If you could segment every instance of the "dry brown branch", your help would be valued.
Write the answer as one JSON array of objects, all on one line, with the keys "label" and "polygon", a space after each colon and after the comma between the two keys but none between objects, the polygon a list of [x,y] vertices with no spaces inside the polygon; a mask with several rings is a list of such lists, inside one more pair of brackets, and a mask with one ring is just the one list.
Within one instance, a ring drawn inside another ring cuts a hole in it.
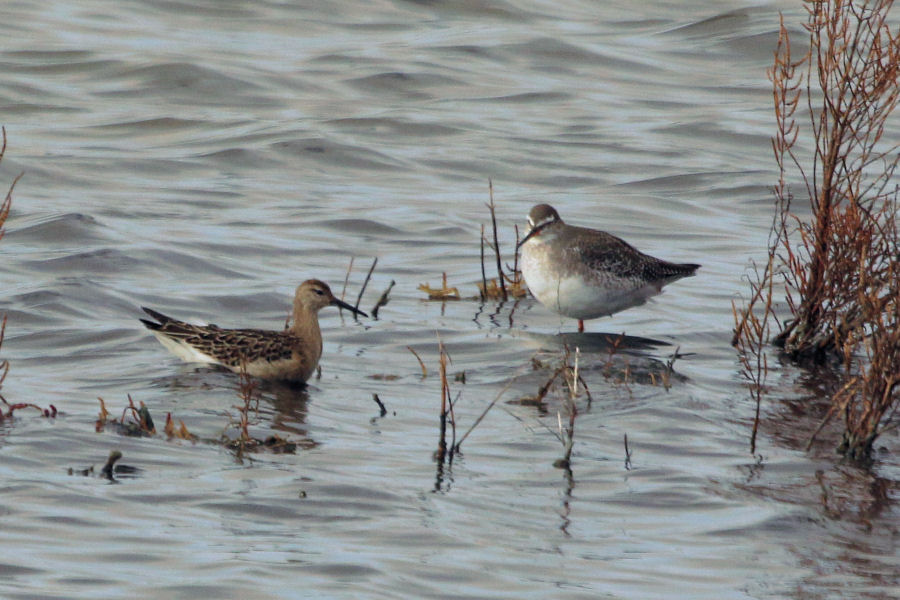
[{"label": "dry brown branch", "polygon": [[244,402],[239,406],[234,407],[238,410],[239,418],[238,424],[239,432],[238,440],[241,445],[241,449],[252,440],[249,432],[250,416],[255,400],[255,412],[258,417],[259,403],[259,396],[256,391],[257,383],[247,372],[246,365],[243,361],[239,373],[238,395]]},{"label": "dry brown branch", "polygon": [[[274,434],[264,439],[252,437],[249,430],[251,422],[251,412],[253,412],[255,421],[259,419],[259,404],[261,396],[257,388],[259,382],[247,374],[245,365],[242,365],[239,373],[238,396],[242,399],[242,404],[232,407],[239,413],[236,421],[233,416],[229,415],[229,421],[219,438],[227,448],[235,451],[236,458],[242,461],[246,452],[264,449],[274,453],[292,453],[296,451],[297,444]],[[229,428],[237,429],[237,437],[233,439],[226,433]]]}]

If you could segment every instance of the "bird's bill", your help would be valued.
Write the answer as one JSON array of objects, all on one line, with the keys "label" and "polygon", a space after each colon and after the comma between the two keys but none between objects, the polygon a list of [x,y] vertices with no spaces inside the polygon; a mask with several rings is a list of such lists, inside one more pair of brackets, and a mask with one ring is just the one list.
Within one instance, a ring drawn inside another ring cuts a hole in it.
[{"label": "bird's bill", "polygon": [[368,314],[340,300],[336,298],[332,300],[331,304],[350,311],[355,314],[357,314],[368,318],[369,316]]},{"label": "bird's bill", "polygon": [[538,234],[540,230],[540,227],[533,227],[526,235],[526,236],[519,241],[516,247],[517,250],[523,245],[530,239],[534,236]]}]

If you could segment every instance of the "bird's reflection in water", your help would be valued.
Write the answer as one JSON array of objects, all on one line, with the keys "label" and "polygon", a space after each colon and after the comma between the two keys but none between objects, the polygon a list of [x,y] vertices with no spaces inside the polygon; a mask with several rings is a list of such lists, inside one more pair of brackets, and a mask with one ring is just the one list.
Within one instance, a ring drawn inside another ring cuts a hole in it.
[{"label": "bird's reflection in water", "polygon": [[678,373],[674,368],[677,361],[688,356],[679,352],[670,342],[616,333],[583,333],[568,332],[556,334],[541,334],[527,333],[528,337],[539,345],[540,350],[533,359],[534,372],[542,373],[546,371],[551,374],[565,363],[574,368],[576,358],[575,353],[578,349],[578,374],[589,383],[602,377],[604,381],[613,384],[655,385],[667,388],[674,384],[687,381],[687,377]]},{"label": "bird's reflection in water", "polygon": [[[259,412],[259,423],[283,434],[283,437],[300,448],[306,449],[315,448],[319,444],[309,436],[306,425],[310,389],[308,386],[251,378],[252,393],[260,399]],[[224,390],[231,388],[239,397],[241,393],[240,381],[235,375],[226,369],[213,366],[188,368],[174,377],[166,377],[160,384],[174,391],[209,389]],[[221,405],[222,410],[232,412],[238,402],[228,402]],[[264,422],[268,419],[272,420],[270,425]]]},{"label": "bird's reflection in water", "polygon": [[277,381],[259,381],[259,390],[263,399],[269,403],[274,410],[271,427],[276,430],[284,433],[301,448],[308,449],[316,447],[318,443],[309,436],[306,423],[308,413],[309,391],[308,386],[299,386]]}]

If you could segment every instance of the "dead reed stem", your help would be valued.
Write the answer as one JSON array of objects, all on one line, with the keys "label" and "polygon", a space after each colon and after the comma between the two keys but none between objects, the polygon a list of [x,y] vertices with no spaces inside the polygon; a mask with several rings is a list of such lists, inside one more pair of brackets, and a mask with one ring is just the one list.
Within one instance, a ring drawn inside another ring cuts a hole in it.
[{"label": "dead reed stem", "polygon": [[[377,257],[373,258],[373,262],[368,271],[365,279],[358,295],[354,308],[358,310],[362,297],[369,282],[372,274],[378,261]],[[358,320],[358,315],[354,312],[354,318]]]},{"label": "dead reed stem", "polygon": [[[341,302],[345,301],[347,289],[350,277],[354,264],[355,257],[351,256],[345,276],[340,297]],[[286,318],[285,329],[289,328],[292,317],[292,312]],[[343,308],[338,307],[339,314],[343,317]]]},{"label": "dead reed stem", "polygon": [[482,222],[481,228],[480,249],[480,261],[481,267],[482,285],[480,289],[480,297],[483,302],[486,298],[487,290],[487,281],[485,265],[485,227]]},{"label": "dead reed stem", "polygon": [[501,291],[502,298],[504,301],[508,299],[508,296],[505,284],[505,279],[502,267],[502,262],[498,238],[497,226],[492,182],[489,178],[489,194],[490,202],[488,205],[491,217],[493,236],[493,248],[495,253],[498,276],[498,280]]},{"label": "dead reed stem", "polygon": [[[557,414],[559,427],[559,436],[563,443],[564,452],[562,459],[556,461],[555,467],[571,470],[571,456],[574,445],[575,422],[578,414],[577,406],[575,401],[578,393],[578,368],[580,352],[578,347],[576,347],[574,365],[571,369],[572,375],[571,379],[565,379],[570,390],[570,394],[566,398],[566,407],[568,414],[568,423],[564,431],[562,424],[562,419],[559,411]],[[566,363],[564,366],[568,367],[568,350],[566,347]]]},{"label": "dead reed stem", "polygon": [[741,375],[747,383],[756,407],[750,442],[750,454],[755,454],[759,424],[762,398],[766,389],[765,385],[768,374],[768,357],[766,349],[770,335],[770,321],[774,318],[773,301],[774,275],[773,269],[774,257],[770,255],[768,264],[762,274],[756,271],[757,279],[750,282],[753,295],[748,309],[741,311],[733,301],[732,305],[736,327],[732,343],[736,347],[741,367]]},{"label": "dead reed stem", "polygon": [[455,446],[457,453],[460,449],[462,444],[473,430],[477,427],[505,393],[512,385],[515,380],[515,376],[509,379],[507,383],[472,424],[467,431],[463,434],[458,442]]},{"label": "dead reed stem", "polygon": [[347,271],[345,277],[341,294],[341,301],[345,301],[345,297],[350,275],[352,271],[355,257],[351,256]]},{"label": "dead reed stem", "polygon": [[440,417],[439,440],[438,447],[435,457],[438,462],[442,463],[446,460],[452,462],[453,451],[454,445],[452,441],[449,447],[450,451],[448,454],[448,445],[446,440],[448,419],[451,425],[453,440],[455,440],[455,421],[452,417],[452,401],[450,395],[450,388],[447,377],[447,365],[449,360],[449,356],[442,341],[439,341],[439,356],[441,391],[441,404]]},{"label": "dead reed stem", "polygon": [[424,379],[428,376],[428,372],[425,364],[419,355],[411,346],[407,346],[407,348],[414,356],[417,360],[419,364],[422,371],[422,378]]}]

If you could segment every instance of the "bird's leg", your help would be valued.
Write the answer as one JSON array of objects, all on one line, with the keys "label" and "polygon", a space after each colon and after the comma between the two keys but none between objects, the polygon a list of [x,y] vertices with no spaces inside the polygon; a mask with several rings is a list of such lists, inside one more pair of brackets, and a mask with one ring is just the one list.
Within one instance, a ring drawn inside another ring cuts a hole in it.
[{"label": "bird's leg", "polygon": [[579,319],[578,322],[578,331],[579,333],[583,333],[584,331],[584,323],[582,319]]}]

